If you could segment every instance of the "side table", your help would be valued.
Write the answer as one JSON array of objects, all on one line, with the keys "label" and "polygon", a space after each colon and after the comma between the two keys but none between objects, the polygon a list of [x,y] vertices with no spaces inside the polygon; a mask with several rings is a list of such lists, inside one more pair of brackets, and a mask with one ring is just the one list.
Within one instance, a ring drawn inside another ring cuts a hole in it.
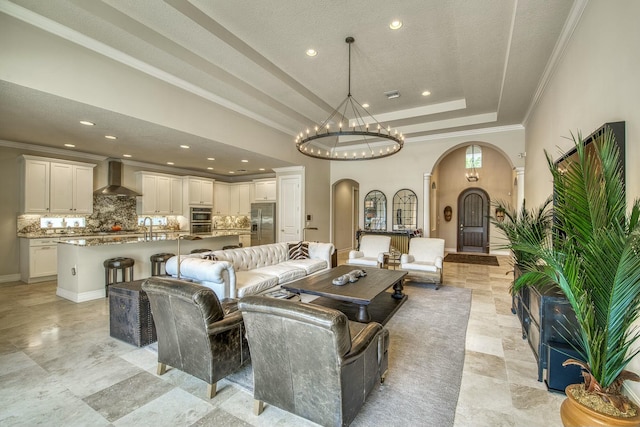
[{"label": "side table", "polygon": [[140,347],[145,346],[157,341],[156,329],[150,307],[149,299],[141,286],[145,279],[141,280],[110,285],[109,295],[110,325],[110,336]]},{"label": "side table", "polygon": [[392,269],[394,270],[399,267],[401,254],[400,252],[393,250],[392,251],[384,253],[384,268],[388,269]]}]

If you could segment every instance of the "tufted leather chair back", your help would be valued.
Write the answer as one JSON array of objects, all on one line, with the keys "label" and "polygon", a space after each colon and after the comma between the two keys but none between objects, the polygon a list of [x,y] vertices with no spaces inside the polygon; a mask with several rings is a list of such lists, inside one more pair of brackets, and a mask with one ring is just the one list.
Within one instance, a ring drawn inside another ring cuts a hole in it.
[{"label": "tufted leather chair back", "polygon": [[249,360],[249,353],[241,313],[237,311],[236,302],[227,301],[221,303],[214,292],[209,288],[193,283],[154,276],[146,280],[142,286],[149,298],[157,332],[158,342],[158,363],[171,366],[203,380],[210,384],[215,383],[236,370]]},{"label": "tufted leather chair back", "polygon": [[228,261],[232,263],[236,271],[244,271],[274,265],[288,260],[288,247],[286,243],[277,243],[244,248],[220,251],[214,251],[213,254],[220,260]]},{"label": "tufted leather chair back", "polygon": [[[319,306],[260,296],[249,296],[241,299],[238,305],[244,317],[252,358],[254,377],[254,399],[268,403],[323,425],[348,425],[360,409],[366,396],[380,380],[380,365],[386,366],[386,348],[384,342],[388,342],[388,334],[377,322],[366,325],[349,322],[345,315],[339,311]],[[353,344],[352,335],[358,335],[357,345]]]}]

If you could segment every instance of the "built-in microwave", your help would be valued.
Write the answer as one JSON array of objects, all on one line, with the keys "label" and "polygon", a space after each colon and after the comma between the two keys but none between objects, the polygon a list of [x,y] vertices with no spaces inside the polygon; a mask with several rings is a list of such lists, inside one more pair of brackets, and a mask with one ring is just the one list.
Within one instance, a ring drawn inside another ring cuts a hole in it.
[{"label": "built-in microwave", "polygon": [[192,234],[212,233],[212,208],[192,207],[190,210],[190,230]]},{"label": "built-in microwave", "polygon": [[212,222],[212,208],[193,207],[190,209],[191,215],[191,222]]}]

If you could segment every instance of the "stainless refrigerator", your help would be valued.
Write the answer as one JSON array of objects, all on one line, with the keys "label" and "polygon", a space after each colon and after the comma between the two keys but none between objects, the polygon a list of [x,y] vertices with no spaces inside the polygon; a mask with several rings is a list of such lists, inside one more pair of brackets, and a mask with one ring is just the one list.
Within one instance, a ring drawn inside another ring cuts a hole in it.
[{"label": "stainless refrigerator", "polygon": [[276,243],[275,224],[275,203],[251,203],[251,245],[254,246],[273,243]]}]

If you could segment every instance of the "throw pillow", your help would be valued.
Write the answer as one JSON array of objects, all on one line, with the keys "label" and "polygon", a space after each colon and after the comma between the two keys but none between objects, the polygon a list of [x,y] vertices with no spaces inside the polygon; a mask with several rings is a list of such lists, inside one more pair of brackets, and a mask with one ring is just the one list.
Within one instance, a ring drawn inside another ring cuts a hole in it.
[{"label": "throw pillow", "polygon": [[215,261],[218,261],[218,259],[216,255],[209,253],[208,254],[202,255],[200,256],[204,259]]},{"label": "throw pillow", "polygon": [[294,260],[305,259],[309,259],[309,254],[308,243],[304,243],[302,242],[288,244],[289,259]]}]

